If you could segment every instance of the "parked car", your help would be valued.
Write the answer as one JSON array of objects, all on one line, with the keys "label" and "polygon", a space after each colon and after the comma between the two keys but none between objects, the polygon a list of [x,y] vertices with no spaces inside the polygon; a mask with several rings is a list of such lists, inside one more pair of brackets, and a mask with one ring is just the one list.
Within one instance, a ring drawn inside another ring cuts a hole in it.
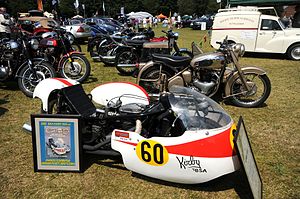
[{"label": "parked car", "polygon": [[201,17],[191,21],[190,26],[193,30],[200,29],[201,29],[203,21],[204,22],[206,23],[206,29],[211,29],[213,24],[213,17],[209,15],[204,15]]},{"label": "parked car", "polygon": [[[39,35],[43,34],[43,33],[51,31],[53,26],[58,26],[58,24],[54,19],[45,17],[36,16],[33,16],[29,17],[22,17],[18,18],[17,24],[22,30],[27,31],[27,32],[38,36]],[[39,26],[38,28],[35,28],[35,25],[33,24],[37,24],[38,22]]]},{"label": "parked car", "polygon": [[71,42],[75,40],[87,40],[89,36],[90,37],[92,33],[91,31],[91,27],[90,26],[86,24],[81,22],[82,21],[75,19],[73,19],[63,23],[63,27],[66,29],[67,33],[68,36]]},{"label": "parked car", "polygon": [[111,24],[104,20],[105,19],[97,18],[88,18],[83,21],[88,24],[92,22],[93,23],[95,23],[95,25],[105,29],[111,34],[120,30],[120,27],[116,25]]}]

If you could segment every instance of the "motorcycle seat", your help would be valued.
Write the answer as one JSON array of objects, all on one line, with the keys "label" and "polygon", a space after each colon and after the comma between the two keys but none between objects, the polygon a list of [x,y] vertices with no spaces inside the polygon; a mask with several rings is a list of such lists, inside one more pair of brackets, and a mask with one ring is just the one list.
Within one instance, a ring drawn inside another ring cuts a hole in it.
[{"label": "motorcycle seat", "polygon": [[174,67],[187,67],[190,63],[191,59],[190,57],[182,56],[175,56],[163,54],[152,54],[152,61],[155,62],[161,62]]}]

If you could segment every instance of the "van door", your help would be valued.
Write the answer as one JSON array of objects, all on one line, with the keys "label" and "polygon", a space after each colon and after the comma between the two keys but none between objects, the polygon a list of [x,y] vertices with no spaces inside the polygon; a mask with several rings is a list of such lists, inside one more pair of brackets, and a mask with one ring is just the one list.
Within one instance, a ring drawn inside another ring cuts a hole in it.
[{"label": "van door", "polygon": [[262,19],[260,25],[260,29],[259,27],[258,34],[256,44],[255,52],[266,52],[281,53],[283,52],[284,32],[277,20],[271,19]]}]

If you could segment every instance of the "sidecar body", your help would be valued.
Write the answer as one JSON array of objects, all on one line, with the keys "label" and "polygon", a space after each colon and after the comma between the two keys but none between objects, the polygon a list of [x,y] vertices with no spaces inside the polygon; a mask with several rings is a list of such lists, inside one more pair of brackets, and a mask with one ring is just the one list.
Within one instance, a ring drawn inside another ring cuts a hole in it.
[{"label": "sidecar body", "polygon": [[238,158],[233,143],[235,126],[233,121],[229,115],[215,102],[209,98],[197,92],[190,89],[180,87],[177,91],[183,96],[193,96],[200,100],[198,105],[196,101],[187,100],[183,97],[178,97],[170,100],[171,105],[174,112],[184,125],[185,129],[178,129],[178,131],[182,131],[181,136],[173,137],[156,137],[146,138],[135,132],[119,130],[114,130],[111,140],[111,145],[113,149],[121,153],[126,168],[140,174],[167,181],[186,184],[190,184],[203,183],[233,172],[240,167]]}]

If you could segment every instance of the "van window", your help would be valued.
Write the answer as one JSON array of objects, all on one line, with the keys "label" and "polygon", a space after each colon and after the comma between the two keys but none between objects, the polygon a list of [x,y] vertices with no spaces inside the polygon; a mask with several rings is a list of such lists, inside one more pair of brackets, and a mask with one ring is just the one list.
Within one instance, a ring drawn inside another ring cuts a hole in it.
[{"label": "van window", "polygon": [[273,20],[265,19],[263,19],[261,25],[261,30],[282,30],[282,29],[277,21]]}]

